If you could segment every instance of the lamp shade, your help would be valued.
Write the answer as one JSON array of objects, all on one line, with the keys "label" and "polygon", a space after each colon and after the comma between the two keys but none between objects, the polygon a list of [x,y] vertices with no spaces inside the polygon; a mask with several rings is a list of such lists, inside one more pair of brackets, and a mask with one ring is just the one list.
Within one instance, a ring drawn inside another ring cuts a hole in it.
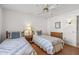
[{"label": "lamp shade", "polygon": [[30,26],[26,26],[24,33],[25,36],[32,35],[32,27]]}]

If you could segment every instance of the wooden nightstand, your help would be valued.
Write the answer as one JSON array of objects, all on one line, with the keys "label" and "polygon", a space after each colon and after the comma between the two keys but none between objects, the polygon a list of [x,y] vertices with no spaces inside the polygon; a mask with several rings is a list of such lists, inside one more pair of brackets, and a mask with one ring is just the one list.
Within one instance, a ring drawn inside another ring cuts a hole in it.
[{"label": "wooden nightstand", "polygon": [[33,35],[27,35],[29,36],[25,36],[26,40],[30,43],[32,43],[32,41]]}]

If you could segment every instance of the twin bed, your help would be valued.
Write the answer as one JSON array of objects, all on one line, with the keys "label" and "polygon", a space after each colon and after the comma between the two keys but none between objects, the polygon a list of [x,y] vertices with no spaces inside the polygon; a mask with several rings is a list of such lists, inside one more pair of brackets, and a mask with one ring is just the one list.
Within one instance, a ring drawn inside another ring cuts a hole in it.
[{"label": "twin bed", "polygon": [[20,32],[8,32],[7,30],[6,34],[6,38],[0,45],[0,55],[36,55],[37,53],[36,52],[32,47],[28,41],[23,37],[22,36]]},{"label": "twin bed", "polygon": [[[37,54],[36,51],[32,47],[29,42],[24,37],[20,37],[18,38],[18,36],[20,36],[20,35],[18,35],[19,33],[17,33],[17,35],[13,33],[13,35],[15,38],[11,38],[9,33],[7,32],[7,39],[0,44],[0,55],[36,55]],[[33,40],[32,41],[42,49],[47,52],[47,54],[53,54],[60,51],[60,50],[63,49],[64,43],[63,40],[61,40],[60,38],[52,37],[51,36],[41,35],[39,36],[39,35],[35,35],[33,36]],[[57,34],[55,36],[57,36],[58,37]],[[11,35],[12,35],[12,32]],[[9,36],[9,39],[8,36]],[[9,35],[8,34],[9,34]],[[59,36],[60,37],[60,36]]]},{"label": "twin bed", "polygon": [[[35,35],[33,38],[33,42],[46,52],[48,53],[46,54],[54,54],[58,52],[63,49],[64,43],[64,41],[62,39],[62,33],[56,32],[51,32],[51,36],[41,35],[37,36],[39,35]],[[52,36],[53,36],[53,37],[52,38]]]}]

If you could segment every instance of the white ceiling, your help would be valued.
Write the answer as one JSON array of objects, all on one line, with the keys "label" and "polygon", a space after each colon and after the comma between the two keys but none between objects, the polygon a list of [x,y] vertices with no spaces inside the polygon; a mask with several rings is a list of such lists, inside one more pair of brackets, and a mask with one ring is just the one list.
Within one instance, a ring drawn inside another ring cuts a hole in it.
[{"label": "white ceiling", "polygon": [[0,5],[4,8],[10,10],[19,11],[20,12],[29,13],[33,14],[41,12],[43,7],[44,7],[44,5],[36,4],[6,4],[4,5]]},{"label": "white ceiling", "polygon": [[[2,4],[1,6],[6,9],[11,10],[17,11],[25,13],[33,14],[37,14],[36,15],[42,12],[42,11],[45,6],[44,4]],[[79,9],[79,4],[59,4],[58,6],[60,7],[53,8],[50,10],[48,11],[54,15],[63,14],[61,13],[72,11],[76,9]],[[54,4],[49,5],[52,6]]]}]

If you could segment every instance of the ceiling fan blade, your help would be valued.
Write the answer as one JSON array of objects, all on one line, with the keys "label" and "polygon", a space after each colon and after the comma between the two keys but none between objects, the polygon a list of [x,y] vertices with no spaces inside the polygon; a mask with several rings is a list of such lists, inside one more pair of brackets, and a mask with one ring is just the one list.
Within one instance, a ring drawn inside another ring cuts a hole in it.
[{"label": "ceiling fan blade", "polygon": [[53,9],[59,7],[59,5],[55,4],[53,5],[51,5],[50,4],[49,9]]}]

